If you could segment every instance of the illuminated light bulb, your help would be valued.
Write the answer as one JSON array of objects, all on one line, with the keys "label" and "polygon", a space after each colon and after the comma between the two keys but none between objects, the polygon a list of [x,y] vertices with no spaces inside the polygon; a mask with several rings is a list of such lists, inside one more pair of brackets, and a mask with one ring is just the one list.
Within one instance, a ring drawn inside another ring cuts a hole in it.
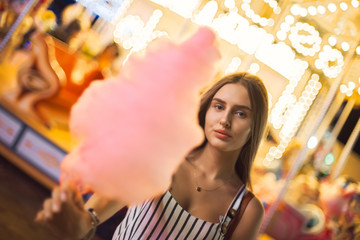
[{"label": "illuminated light bulb", "polygon": [[312,6],[311,5],[308,9],[309,14],[313,16],[317,14],[317,10],[316,7]]},{"label": "illuminated light bulb", "polygon": [[266,158],[262,161],[262,162],[265,167],[269,167],[271,164],[272,160],[268,157]]},{"label": "illuminated light bulb", "polygon": [[268,25],[268,20],[265,18],[261,18],[259,21],[260,25],[263,27],[264,27]]},{"label": "illuminated light bulb", "polygon": [[296,16],[300,14],[301,8],[298,4],[295,4],[291,7],[290,12],[295,16]]},{"label": "illuminated light bulb", "polygon": [[278,7],[274,8],[273,12],[277,15],[281,13],[281,8],[277,6]]},{"label": "illuminated light bulb", "polygon": [[360,96],[360,86],[357,91]]},{"label": "illuminated light bulb", "polygon": [[[241,6],[241,10],[242,8],[245,12],[245,16],[246,16],[251,19],[254,23],[257,23],[264,27],[266,26],[270,26],[274,25],[274,20],[270,18],[265,18],[260,16],[253,11],[250,6],[251,0],[246,0],[248,1],[243,1],[243,3]],[[269,4],[269,6],[272,8],[273,12],[278,8],[278,5],[276,1],[274,0],[263,1]]]},{"label": "illuminated light bulb", "polygon": [[350,81],[348,83],[349,89],[354,90],[356,86],[354,82]]},{"label": "illuminated light bulb", "polygon": [[[197,1],[191,0],[174,0],[170,1],[166,0],[150,0],[153,2],[171,10],[185,18],[191,18],[193,11],[199,6],[200,2],[200,0],[195,0]],[[122,1],[117,1],[120,2]]]},{"label": "illuminated light bulb", "polygon": [[239,67],[241,64],[241,59],[238,57],[233,57],[231,61],[227,68],[226,67],[225,74],[228,74],[236,72]]},{"label": "illuminated light bulb", "polygon": [[348,5],[344,2],[341,2],[340,4],[340,8],[344,11],[346,11],[348,9]]},{"label": "illuminated light bulb", "polygon": [[353,93],[353,91],[349,89],[348,88],[345,94],[346,96],[351,97]]},{"label": "illuminated light bulb", "polygon": [[258,15],[256,15],[254,14],[251,18],[255,23],[259,23],[262,18]]},{"label": "illuminated light bulb", "polygon": [[329,5],[328,3],[328,10],[333,13],[336,12],[337,8],[337,7],[334,3],[330,3]]},{"label": "illuminated light bulb", "polygon": [[306,9],[305,8],[301,8],[300,11],[300,13],[299,13],[301,17],[306,17],[308,13]]},{"label": "illuminated light bulb", "polygon": [[331,35],[328,39],[328,43],[332,46],[335,46],[337,42],[337,41],[336,37],[332,36]]},{"label": "illuminated light bulb", "polygon": [[320,78],[318,74],[312,74],[311,79],[313,79],[315,81],[319,81]]},{"label": "illuminated light bulb", "polygon": [[[323,45],[323,51],[319,53],[319,57],[315,62],[315,67],[322,70],[325,75],[326,76],[330,78],[335,78],[342,70],[344,63],[344,58],[340,51],[336,49],[331,48],[329,45],[325,45],[324,47]],[[336,62],[336,65],[332,65],[330,66],[329,62]]]},{"label": "illuminated light bulb", "polygon": [[273,26],[275,22],[273,19],[268,19],[268,26]]},{"label": "illuminated light bulb", "polygon": [[326,8],[324,6],[320,5],[317,7],[318,12],[321,14],[325,14],[326,10]]},{"label": "illuminated light bulb", "polygon": [[288,32],[290,29],[290,24],[286,22],[283,22],[280,26],[281,30],[282,30],[286,32]]},{"label": "illuminated light bulb", "polygon": [[341,49],[342,47],[343,51],[348,51],[350,48],[350,44],[347,42],[342,42],[341,45]]},{"label": "illuminated light bulb", "polygon": [[359,6],[359,1],[357,0],[352,0],[351,3],[354,8],[358,8]]},{"label": "illuminated light bulb", "polygon": [[235,6],[235,1],[233,0],[225,0],[224,3],[225,7],[227,7],[229,9],[233,9]]},{"label": "illuminated light bulb", "polygon": [[[298,52],[304,55],[305,56],[314,56],[317,51],[316,50],[320,51],[320,45],[322,40],[319,36],[319,32],[312,26],[307,23],[297,22],[295,26],[291,27],[290,31],[289,40],[291,41],[292,45],[296,50]],[[305,31],[309,33],[311,35],[306,36],[302,35],[299,34],[300,31]],[[304,43],[305,44],[313,45],[312,46],[311,48],[304,47]]]},{"label": "illuminated light bulb", "polygon": [[246,11],[250,10],[250,5],[248,4],[243,3],[241,6],[241,9],[246,12]]},{"label": "illuminated light bulb", "polygon": [[356,51],[357,54],[360,55],[360,46],[357,46]]},{"label": "illuminated light bulb", "polygon": [[322,85],[320,82],[317,82],[315,86],[316,89],[319,90],[321,89]]},{"label": "illuminated light bulb", "polygon": [[341,93],[345,93],[347,90],[347,86],[345,84],[341,84],[340,87],[340,91]]},{"label": "illuminated light bulb", "polygon": [[198,24],[203,25],[210,25],[216,14],[218,10],[218,5],[216,1],[210,1],[208,2],[207,2],[201,11],[197,14],[193,16],[193,21]]},{"label": "illuminated light bulb", "polygon": [[285,18],[285,22],[290,25],[294,23],[295,19],[292,15],[287,15]]},{"label": "illuminated light bulb", "polygon": [[256,63],[252,63],[249,68],[249,72],[255,75],[260,69],[260,68],[259,64]]}]

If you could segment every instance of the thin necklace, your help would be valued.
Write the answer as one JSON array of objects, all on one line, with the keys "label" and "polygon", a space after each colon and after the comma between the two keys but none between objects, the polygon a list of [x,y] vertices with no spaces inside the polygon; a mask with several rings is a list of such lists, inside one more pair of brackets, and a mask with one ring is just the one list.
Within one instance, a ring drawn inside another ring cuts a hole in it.
[{"label": "thin necklace", "polygon": [[235,174],[233,174],[223,181],[224,182],[214,188],[210,189],[205,188],[201,187],[198,183],[198,178],[196,168],[191,162],[190,164],[192,165],[193,169],[193,173],[195,181],[196,188],[195,188],[197,192],[205,191],[212,192],[210,191],[215,191],[226,184],[233,176]]}]

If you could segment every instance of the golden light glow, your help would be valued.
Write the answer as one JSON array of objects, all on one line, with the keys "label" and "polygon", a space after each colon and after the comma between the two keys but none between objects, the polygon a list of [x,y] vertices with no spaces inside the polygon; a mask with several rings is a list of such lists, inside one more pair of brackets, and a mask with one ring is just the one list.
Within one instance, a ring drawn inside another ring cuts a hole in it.
[{"label": "golden light glow", "polygon": [[239,57],[233,57],[230,63],[226,69],[225,72],[225,74],[228,74],[236,72],[241,64],[242,61],[241,60]]},{"label": "golden light glow", "polygon": [[122,45],[126,49],[130,49],[134,52],[139,51],[145,48],[149,42],[161,36],[167,35],[167,33],[162,31],[155,30],[156,26],[160,20],[163,15],[162,11],[157,9],[153,13],[146,24],[142,20],[139,16],[129,15],[119,21],[116,25],[114,33],[113,32],[115,42]]},{"label": "golden light glow", "polygon": [[336,78],[340,72],[341,72],[344,65],[344,58],[342,54],[339,50],[332,48],[328,45],[324,45],[322,52],[319,53],[319,59],[316,60],[315,63],[316,68],[322,70],[325,75],[326,76],[330,78]]}]

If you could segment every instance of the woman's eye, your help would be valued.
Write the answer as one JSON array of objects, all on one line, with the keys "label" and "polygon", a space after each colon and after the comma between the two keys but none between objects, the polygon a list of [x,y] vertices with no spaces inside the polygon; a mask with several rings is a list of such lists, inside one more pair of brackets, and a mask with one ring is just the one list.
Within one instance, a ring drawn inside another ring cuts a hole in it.
[{"label": "woman's eye", "polygon": [[216,104],[214,105],[215,109],[220,110],[224,109],[223,108],[223,106],[218,104]]},{"label": "woman's eye", "polygon": [[235,114],[238,116],[243,118],[247,116],[246,115],[244,112],[240,111],[236,111]]}]

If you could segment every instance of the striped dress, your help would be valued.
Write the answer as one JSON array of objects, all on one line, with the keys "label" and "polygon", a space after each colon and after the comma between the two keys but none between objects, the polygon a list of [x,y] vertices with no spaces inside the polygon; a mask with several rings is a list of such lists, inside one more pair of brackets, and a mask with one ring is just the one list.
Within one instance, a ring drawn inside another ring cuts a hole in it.
[{"label": "striped dress", "polygon": [[155,199],[146,201],[143,205],[130,206],[125,217],[118,227],[116,229],[112,239],[114,240],[143,239],[177,239],[181,240],[190,239],[223,239],[224,235],[224,226],[226,229],[233,216],[230,213],[238,210],[243,197],[248,190],[242,185],[228,209],[225,217],[221,216],[219,223],[208,222],[191,215],[178,204],[169,191],[168,191],[162,196]]}]

